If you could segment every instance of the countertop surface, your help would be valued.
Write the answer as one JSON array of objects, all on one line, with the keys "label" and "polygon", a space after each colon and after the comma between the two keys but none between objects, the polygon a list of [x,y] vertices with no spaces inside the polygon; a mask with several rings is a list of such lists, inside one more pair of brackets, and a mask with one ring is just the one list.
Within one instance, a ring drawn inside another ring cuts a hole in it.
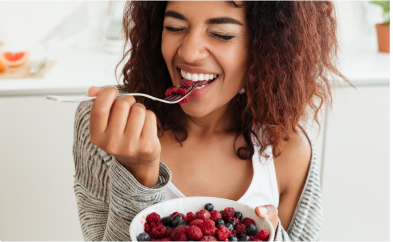
[{"label": "countertop surface", "polygon": [[[50,60],[57,60],[55,65],[43,78],[28,78],[6,79],[0,79],[0,96],[19,96],[42,95],[66,95],[86,93],[91,86],[117,85],[115,68],[121,59],[122,53],[113,54],[99,49],[86,49],[84,50],[59,50],[47,51],[45,56]],[[373,49],[364,49],[347,49],[340,54],[339,70],[356,86],[390,85],[390,53],[380,53]],[[121,81],[120,75],[124,62],[119,65],[117,72],[117,78],[120,83]],[[30,58],[32,61],[34,57],[43,56],[43,53],[35,52],[31,52]],[[343,86],[347,86],[346,82],[342,81]]]}]

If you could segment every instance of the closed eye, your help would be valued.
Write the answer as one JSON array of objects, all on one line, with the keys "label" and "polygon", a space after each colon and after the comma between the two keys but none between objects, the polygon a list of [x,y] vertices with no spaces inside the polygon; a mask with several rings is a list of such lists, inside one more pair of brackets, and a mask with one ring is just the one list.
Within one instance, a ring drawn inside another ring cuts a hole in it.
[{"label": "closed eye", "polygon": [[224,40],[228,40],[227,41],[233,38],[234,36],[225,35],[221,35],[212,33],[212,35],[213,35]]},{"label": "closed eye", "polygon": [[179,32],[185,29],[181,29],[170,27],[165,27],[166,30],[170,32]]}]

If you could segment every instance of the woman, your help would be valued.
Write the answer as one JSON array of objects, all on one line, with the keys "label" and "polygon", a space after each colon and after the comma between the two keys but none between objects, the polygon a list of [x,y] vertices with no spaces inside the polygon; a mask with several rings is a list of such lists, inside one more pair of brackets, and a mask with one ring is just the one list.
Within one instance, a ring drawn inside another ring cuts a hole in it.
[{"label": "woman", "polygon": [[[299,123],[305,121],[311,112],[316,122],[320,108],[325,100],[331,100],[331,86],[326,75],[333,73],[345,79],[333,65],[337,47],[334,5],[330,2],[134,2],[126,3],[123,22],[126,45],[130,41],[132,47],[125,52],[123,59],[129,59],[123,68],[124,84],[118,87],[89,88],[89,96],[98,96],[94,101],[81,103],[76,112],[74,145],[73,150],[76,167],[75,190],[82,229],[85,240],[130,240],[129,225],[135,215],[144,208],[164,200],[185,196],[210,196],[237,200],[254,207],[257,216],[269,218],[276,231],[275,240],[318,240],[322,221],[321,194],[313,144]],[[194,82],[215,75],[213,83],[191,93],[188,103],[171,105],[145,99],[126,96],[116,99],[117,92],[140,92],[163,98],[167,87],[181,84],[182,79],[194,75]]]}]

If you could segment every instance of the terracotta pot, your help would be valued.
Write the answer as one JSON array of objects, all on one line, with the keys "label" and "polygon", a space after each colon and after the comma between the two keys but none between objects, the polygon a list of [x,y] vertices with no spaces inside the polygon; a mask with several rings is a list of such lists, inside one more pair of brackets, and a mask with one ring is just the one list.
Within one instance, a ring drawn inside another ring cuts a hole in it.
[{"label": "terracotta pot", "polygon": [[379,52],[383,52],[390,53],[390,25],[378,24],[376,24],[376,28],[378,41]]}]

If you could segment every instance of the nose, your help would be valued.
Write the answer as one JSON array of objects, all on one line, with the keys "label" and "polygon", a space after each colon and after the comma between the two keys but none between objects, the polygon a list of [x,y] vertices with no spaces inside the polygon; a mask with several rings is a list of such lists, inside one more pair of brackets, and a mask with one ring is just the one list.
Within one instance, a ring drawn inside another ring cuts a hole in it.
[{"label": "nose", "polygon": [[178,50],[178,55],[183,58],[186,62],[191,63],[192,63],[203,60],[209,57],[210,53],[209,52],[206,48],[206,41],[204,41],[203,34],[199,33],[197,32],[199,31],[192,31],[194,32],[189,32],[184,38],[182,44]]}]

